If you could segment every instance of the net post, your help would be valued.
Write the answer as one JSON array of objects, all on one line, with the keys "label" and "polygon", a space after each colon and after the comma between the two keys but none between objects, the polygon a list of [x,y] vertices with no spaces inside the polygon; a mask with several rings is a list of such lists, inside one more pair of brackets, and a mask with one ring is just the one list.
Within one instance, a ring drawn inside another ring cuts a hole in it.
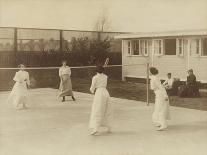
[{"label": "net post", "polygon": [[147,77],[146,77],[147,91],[147,106],[149,106],[149,63],[146,64],[146,70],[147,68],[146,73]]}]

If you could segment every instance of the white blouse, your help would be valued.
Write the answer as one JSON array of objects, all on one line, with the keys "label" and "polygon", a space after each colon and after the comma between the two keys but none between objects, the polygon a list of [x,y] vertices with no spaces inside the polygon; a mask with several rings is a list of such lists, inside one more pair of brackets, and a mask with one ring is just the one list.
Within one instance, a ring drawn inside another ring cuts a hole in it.
[{"label": "white blouse", "polygon": [[28,83],[26,84],[30,85],[29,74],[27,71],[21,71],[21,70],[17,72],[16,73],[13,79],[15,82],[24,83]]},{"label": "white blouse", "polygon": [[65,66],[63,66],[59,68],[59,76],[60,76],[68,74],[70,77],[71,75],[71,70],[69,66],[63,67]]},{"label": "white blouse", "polygon": [[155,75],[152,75],[151,77],[150,84],[152,91],[153,89],[155,93],[159,92],[163,92],[162,93],[165,97],[169,97],[168,96],[164,87],[161,83],[160,79]]},{"label": "white blouse", "polygon": [[169,86],[171,89],[174,81],[174,79],[172,78],[169,79],[166,79],[164,83],[162,84],[165,86]]},{"label": "white blouse", "polygon": [[94,93],[95,91],[95,89],[100,88],[106,88],[107,86],[107,77],[108,79],[107,75],[106,75],[102,73],[103,74],[97,73],[92,79],[92,83],[90,89],[91,93]]}]

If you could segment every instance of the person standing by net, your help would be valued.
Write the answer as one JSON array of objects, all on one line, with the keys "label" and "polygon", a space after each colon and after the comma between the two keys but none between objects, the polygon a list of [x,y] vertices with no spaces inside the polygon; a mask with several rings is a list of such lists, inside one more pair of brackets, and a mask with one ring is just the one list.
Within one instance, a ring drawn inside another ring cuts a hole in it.
[{"label": "person standing by net", "polygon": [[74,102],[75,100],[72,90],[72,85],[70,75],[71,77],[71,70],[69,66],[67,66],[67,61],[65,60],[62,61],[62,65],[59,69],[60,85],[59,90],[60,88],[61,93],[60,91],[59,97],[62,97],[62,102],[65,102],[65,97],[67,96],[71,96]]},{"label": "person standing by net", "polygon": [[20,64],[18,67],[19,69],[18,73],[17,71],[13,79],[15,82],[15,83],[11,92],[9,96],[8,101],[9,102],[11,101],[15,106],[18,109],[25,109],[28,107],[26,106],[28,103],[28,88],[30,85],[29,74],[26,70],[25,72],[25,68],[24,64]]},{"label": "person standing by net", "polygon": [[155,100],[154,111],[152,116],[152,120],[156,127],[160,127],[156,130],[160,131],[163,130],[167,128],[167,119],[170,119],[169,108],[169,99],[166,91],[164,87],[161,83],[160,79],[158,77],[158,70],[156,68],[152,67],[150,69],[151,76],[150,85],[151,85],[151,89],[154,90],[155,96]]},{"label": "person standing by net", "polygon": [[110,95],[109,94],[106,88],[107,86],[107,75],[104,74],[104,67],[102,66],[97,66],[96,69],[97,74],[92,78],[92,83],[90,89],[91,93],[94,94],[95,94],[94,97],[92,107],[90,120],[89,125],[89,127],[93,129],[92,130],[91,135],[95,135],[99,133],[98,132],[99,127],[107,127],[107,132],[111,132],[111,126],[110,126],[112,119],[112,106],[109,102]]}]

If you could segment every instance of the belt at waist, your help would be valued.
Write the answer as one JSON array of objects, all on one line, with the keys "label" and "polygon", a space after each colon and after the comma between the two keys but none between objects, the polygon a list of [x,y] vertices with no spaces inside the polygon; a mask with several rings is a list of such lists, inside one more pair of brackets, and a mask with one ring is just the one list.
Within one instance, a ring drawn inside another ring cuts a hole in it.
[{"label": "belt at waist", "polygon": [[106,87],[102,86],[104,87],[99,87],[95,88],[98,89],[103,88],[101,89],[106,89]]}]

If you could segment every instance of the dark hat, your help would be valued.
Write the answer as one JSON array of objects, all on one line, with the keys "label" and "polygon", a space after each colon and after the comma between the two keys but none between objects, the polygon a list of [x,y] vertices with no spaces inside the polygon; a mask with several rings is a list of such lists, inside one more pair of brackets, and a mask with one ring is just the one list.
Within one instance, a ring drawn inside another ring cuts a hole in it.
[{"label": "dark hat", "polygon": [[193,72],[193,69],[189,69],[188,72]]},{"label": "dark hat", "polygon": [[104,67],[100,65],[96,66],[96,72],[99,73],[103,73],[104,71]]}]

